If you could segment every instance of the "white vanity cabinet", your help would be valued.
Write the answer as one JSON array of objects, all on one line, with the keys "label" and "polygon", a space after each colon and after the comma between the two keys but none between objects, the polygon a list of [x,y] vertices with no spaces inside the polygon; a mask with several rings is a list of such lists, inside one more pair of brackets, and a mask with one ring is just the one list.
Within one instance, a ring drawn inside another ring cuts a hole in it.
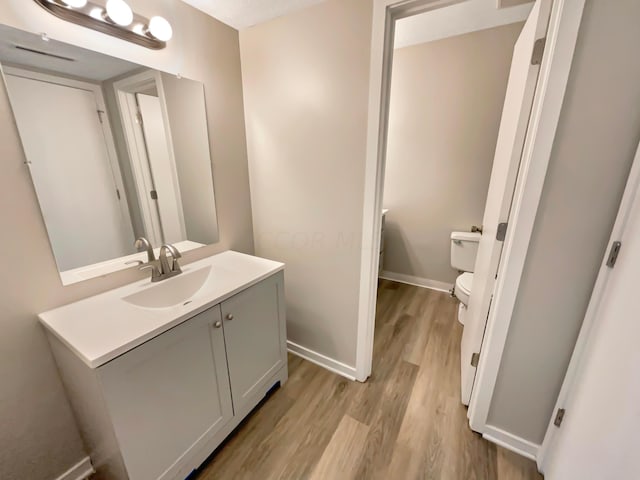
[{"label": "white vanity cabinet", "polygon": [[280,320],[284,318],[284,306],[278,291],[282,286],[280,277],[276,275],[238,294],[221,304],[230,382],[235,413],[243,416],[253,408],[256,398],[261,398],[265,387],[270,387],[269,379],[286,364],[286,338],[282,331],[284,327]]},{"label": "white vanity cabinet", "polygon": [[42,314],[40,318],[46,328],[55,359],[98,478],[125,480],[183,480],[208,457],[225,438],[276,384],[287,381],[287,363],[283,265],[234,252],[227,252],[184,267],[184,273],[210,267],[212,277],[191,300],[166,310],[166,320],[173,318],[158,331],[158,318],[164,311],[149,309],[142,311],[120,306],[120,315],[132,314],[123,320],[109,312],[96,310],[96,306],[104,306],[114,298],[124,298],[142,288],[155,288],[142,282]]},{"label": "white vanity cabinet", "polygon": [[97,369],[105,401],[128,475],[132,479],[174,478],[176,472],[171,467],[200,439],[209,439],[219,432],[233,416],[232,402],[225,353],[225,346],[219,306],[207,310]]}]

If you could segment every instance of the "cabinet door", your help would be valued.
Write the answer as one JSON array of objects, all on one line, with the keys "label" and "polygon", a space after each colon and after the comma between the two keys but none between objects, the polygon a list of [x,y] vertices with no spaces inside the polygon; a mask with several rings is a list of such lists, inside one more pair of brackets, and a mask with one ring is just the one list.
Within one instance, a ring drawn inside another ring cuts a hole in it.
[{"label": "cabinet door", "polygon": [[219,305],[183,323],[110,362],[98,370],[114,429],[130,479],[137,480],[171,478],[178,467],[176,463],[193,448],[215,435],[233,417]]},{"label": "cabinet door", "polygon": [[243,413],[252,406],[252,397],[264,395],[264,389],[271,375],[284,366],[286,359],[286,345],[283,297],[283,275],[279,273],[253,286],[222,303],[222,309],[227,356],[232,394],[236,416]]}]

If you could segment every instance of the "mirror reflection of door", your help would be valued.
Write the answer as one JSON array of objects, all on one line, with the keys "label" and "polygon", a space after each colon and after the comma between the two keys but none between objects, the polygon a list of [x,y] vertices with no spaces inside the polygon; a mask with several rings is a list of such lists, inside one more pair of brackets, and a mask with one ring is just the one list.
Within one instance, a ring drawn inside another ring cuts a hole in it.
[{"label": "mirror reflection of door", "polygon": [[6,82],[26,155],[30,162],[30,171],[40,203],[43,215],[47,220],[47,228],[59,269],[63,271],[128,254],[134,239],[123,189],[116,180],[120,175],[115,156],[107,147],[106,138],[111,138],[111,132],[105,132],[101,117],[104,113],[97,105],[104,104],[101,91],[91,85],[46,75],[6,68]]},{"label": "mirror reflection of door", "polygon": [[184,213],[176,162],[169,123],[162,93],[161,81],[154,71],[145,71],[117,81],[114,85],[120,110],[132,173],[146,235],[153,245],[179,242],[187,238]]},{"label": "mirror reflection of door", "polygon": [[150,171],[150,175],[153,185],[151,197],[155,202],[153,214],[158,216],[159,231],[160,237],[154,244],[173,243],[183,240],[186,236],[184,232],[184,220],[182,212],[178,207],[181,203],[180,198],[179,186],[177,181],[175,163],[169,147],[169,141],[162,114],[160,99],[154,96],[137,93],[136,99],[140,115],[137,120],[141,123],[145,143],[147,158],[146,166]]}]

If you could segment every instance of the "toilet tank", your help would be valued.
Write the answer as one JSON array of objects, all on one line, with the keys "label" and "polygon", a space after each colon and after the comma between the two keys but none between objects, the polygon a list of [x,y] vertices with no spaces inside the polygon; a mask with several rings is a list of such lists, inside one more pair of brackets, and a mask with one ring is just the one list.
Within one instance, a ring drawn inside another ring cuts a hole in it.
[{"label": "toilet tank", "polygon": [[451,232],[451,266],[459,271],[470,272],[474,272],[475,263],[481,234],[474,232]]}]

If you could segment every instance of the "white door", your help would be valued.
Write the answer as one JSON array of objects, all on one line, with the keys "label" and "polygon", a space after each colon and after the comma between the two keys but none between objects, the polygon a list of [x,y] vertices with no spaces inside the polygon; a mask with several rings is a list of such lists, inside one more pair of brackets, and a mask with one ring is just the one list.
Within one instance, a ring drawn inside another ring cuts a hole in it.
[{"label": "white door", "polygon": [[564,406],[566,412],[560,427],[551,426],[546,436],[554,436],[546,452],[543,466],[546,480],[567,480],[640,479],[640,350],[638,343],[640,336],[640,317],[637,296],[640,254],[640,153],[639,149],[610,244],[620,240],[622,246],[614,268],[602,267],[572,361],[569,372],[575,371],[574,377],[569,373],[562,388],[561,395],[568,389],[568,396]]},{"label": "white door", "polygon": [[123,215],[103,131],[98,114],[95,93],[91,91],[8,74],[5,77],[13,111],[27,158],[30,162],[30,171],[59,270],[64,271],[127,255],[132,251],[133,236]]},{"label": "white door", "polygon": [[177,176],[177,171],[174,160],[169,144],[167,127],[164,121],[160,100],[158,97],[137,93],[136,97],[142,118],[142,124],[148,160],[155,192],[157,196],[157,207],[159,214],[163,241],[167,243],[175,243],[186,240],[182,204]]},{"label": "white door", "polygon": [[539,64],[533,65],[531,60],[536,41],[546,36],[552,0],[537,0],[515,45],[494,159],[487,200],[483,220],[483,230],[475,266],[473,286],[463,333],[461,349],[461,399],[463,404],[469,405],[476,369],[471,363],[472,354],[480,352],[503,245],[496,237],[499,223],[508,222],[512,199],[539,72]]}]

